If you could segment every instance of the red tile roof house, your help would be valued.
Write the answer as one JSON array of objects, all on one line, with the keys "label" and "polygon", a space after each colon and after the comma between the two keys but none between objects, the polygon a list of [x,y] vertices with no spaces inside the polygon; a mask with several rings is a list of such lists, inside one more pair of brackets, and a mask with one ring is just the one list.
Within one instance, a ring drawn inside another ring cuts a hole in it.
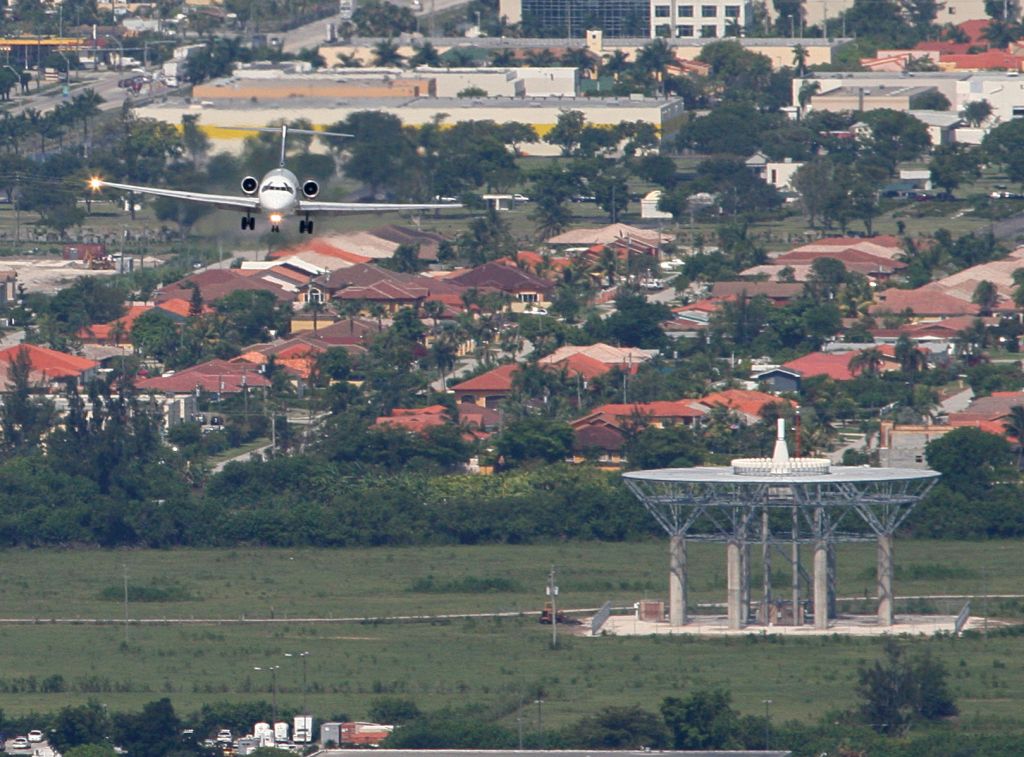
[{"label": "red tile roof house", "polygon": [[762,419],[765,409],[769,406],[781,403],[791,406],[795,404],[790,400],[781,398],[775,395],[758,391],[738,389],[728,389],[706,395],[700,399],[700,403],[712,407],[717,405],[723,406],[738,414],[748,423],[755,423]]},{"label": "red tile roof house", "polygon": [[936,291],[922,289],[910,290],[888,289],[876,294],[876,302],[867,309],[871,315],[898,314],[909,312],[913,318],[945,318],[966,315],[977,315],[980,311],[979,306],[969,301]]},{"label": "red tile roof house", "polygon": [[313,279],[308,286],[307,296],[315,301],[327,302],[333,299],[360,301],[383,304],[392,314],[403,307],[415,307],[424,302],[436,300],[461,311],[463,307],[462,298],[465,289],[450,279],[437,279],[420,275],[395,272],[367,263],[351,266]]},{"label": "red tile roof house", "polygon": [[381,427],[400,428],[415,433],[422,433],[428,429],[450,423],[449,409],[443,405],[435,405],[422,408],[393,408],[391,416],[383,416],[376,418],[374,425]]},{"label": "red tile roof house", "polygon": [[488,408],[496,408],[500,402],[512,394],[513,382],[513,376],[520,366],[514,363],[509,363],[455,385],[451,389],[454,394],[456,404],[469,403]]},{"label": "red tile roof house", "polygon": [[710,408],[699,400],[682,399],[675,401],[659,401],[627,404],[611,403],[599,406],[586,415],[572,422],[572,426],[576,428],[595,423],[613,425],[619,428],[625,428],[632,425],[647,426],[662,428],[679,424],[692,426],[707,414]]},{"label": "red tile roof house", "polygon": [[1024,392],[994,392],[992,395],[974,399],[969,406],[960,412],[950,413],[948,417],[948,425],[954,427],[971,426],[1001,436],[1008,437],[1004,424],[1011,414],[1014,406],[1024,406]]},{"label": "red tile roof house", "polygon": [[298,335],[264,344],[252,345],[243,349],[239,356],[231,360],[232,363],[247,362],[260,371],[273,359],[276,367],[284,370],[295,378],[308,381],[315,367],[320,355],[329,350],[330,346],[311,336]]},{"label": "red tile roof house", "polygon": [[615,368],[634,375],[641,365],[657,355],[658,350],[646,350],[635,348],[621,348],[599,342],[591,345],[565,345],[539,360],[538,365],[546,367],[566,368],[569,372],[581,375],[585,378],[589,378],[606,373]]},{"label": "red tile roof house", "polygon": [[77,335],[82,343],[107,345],[131,344],[131,329],[136,319],[150,310],[154,306],[143,304],[135,304],[129,306],[122,316],[107,323],[93,324],[82,328]]},{"label": "red tile roof house", "polygon": [[537,303],[543,304],[548,302],[548,296],[555,287],[554,283],[516,267],[505,265],[493,261],[447,279],[448,281],[466,288],[471,288],[483,291],[498,291],[508,295],[523,307],[514,306],[513,310],[522,310],[527,305]]},{"label": "red tile roof house", "polygon": [[625,433],[617,427],[607,424],[593,423],[574,428],[573,453],[572,462],[577,463],[594,462],[603,467],[620,467],[625,460],[624,451],[627,441]]},{"label": "red tile roof house", "polygon": [[212,269],[185,278],[162,288],[155,293],[153,299],[158,304],[171,299],[182,299],[188,301],[192,295],[192,285],[197,286],[205,303],[215,302],[237,290],[270,291],[279,302],[294,302],[298,296],[298,287],[284,287],[266,280],[257,275],[247,275],[234,269]]},{"label": "red tile roof house", "polygon": [[713,299],[737,298],[743,295],[749,298],[760,296],[765,296],[774,304],[783,305],[801,296],[804,290],[803,284],[782,282],[734,281],[720,281],[713,284],[711,294]]},{"label": "red tile roof house", "polygon": [[[801,380],[824,375],[836,381],[849,381],[856,377],[856,373],[850,369],[850,362],[860,351],[830,353],[824,352],[813,352],[788,362],[779,367],[756,375],[756,380],[770,384],[777,391],[799,391]],[[895,359],[892,345],[882,345],[877,348],[882,354],[882,363],[879,369],[883,372],[899,369],[899,365]]]},{"label": "red tile roof house", "polygon": [[258,368],[247,362],[232,362],[216,359],[179,371],[141,380],[136,383],[137,389],[142,392],[181,395],[200,391],[213,394],[239,394],[248,388],[271,387],[271,382],[261,374]]},{"label": "red tile roof house", "polygon": [[663,401],[629,404],[606,404],[571,422],[574,432],[573,461],[578,463],[596,459],[597,463],[612,466],[620,465],[623,459],[623,451],[628,434],[632,431],[647,427],[661,428],[681,424],[691,427],[709,412],[709,407],[695,400],[684,399],[677,401]]},{"label": "red tile roof house", "polygon": [[21,353],[27,357],[30,366],[29,375],[30,382],[48,389],[59,390],[61,382],[72,378],[80,387],[96,377],[97,362],[51,349],[30,344],[22,344],[0,350],[0,386],[8,387],[11,377],[11,368]]}]

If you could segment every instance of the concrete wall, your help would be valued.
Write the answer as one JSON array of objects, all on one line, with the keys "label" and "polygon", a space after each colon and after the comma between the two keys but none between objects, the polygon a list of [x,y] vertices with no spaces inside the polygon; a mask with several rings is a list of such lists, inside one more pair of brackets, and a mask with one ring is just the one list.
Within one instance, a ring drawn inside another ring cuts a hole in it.
[{"label": "concrete wall", "polygon": [[924,469],[928,467],[925,457],[925,450],[927,443],[955,429],[951,426],[923,425],[897,425],[887,421],[881,424],[879,458],[882,467],[898,467]]},{"label": "concrete wall", "polygon": [[[244,103],[225,100],[207,108],[166,104],[145,106],[137,109],[138,115],[178,126],[184,113],[201,114],[199,125],[211,139],[213,150],[239,153],[246,134],[223,127],[262,126],[281,119],[292,119],[299,114],[321,128],[345,119],[353,112],[373,110],[394,114],[406,124],[418,126],[432,122],[437,113],[447,113],[446,125],[467,121],[493,120],[497,123],[518,122],[531,124],[541,138],[554,127],[562,111],[571,109],[583,111],[588,124],[612,126],[624,121],[642,121],[652,123],[665,135],[670,136],[676,132],[684,117],[685,109],[681,100],[641,99],[635,100],[590,98],[525,100],[488,98],[468,99],[421,98],[412,100],[353,102],[341,105],[319,101],[309,102]],[[521,146],[526,155],[557,155],[559,148],[540,142]]]},{"label": "concrete wall", "polygon": [[193,89],[193,97],[197,100],[281,100],[289,98],[314,97],[331,98],[373,98],[434,96],[434,79],[422,78],[349,82],[296,77],[288,80],[274,79],[231,79],[196,85]]},{"label": "concrete wall", "polygon": [[779,162],[772,161],[765,164],[763,177],[765,181],[780,190],[792,189],[792,181],[795,174],[804,164],[801,162],[795,162],[791,161]]}]

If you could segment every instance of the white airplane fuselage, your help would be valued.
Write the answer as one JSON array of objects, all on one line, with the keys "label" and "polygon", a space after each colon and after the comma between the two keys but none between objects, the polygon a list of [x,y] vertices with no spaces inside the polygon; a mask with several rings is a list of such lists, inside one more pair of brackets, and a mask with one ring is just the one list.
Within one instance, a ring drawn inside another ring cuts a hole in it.
[{"label": "white airplane fuselage", "polygon": [[295,212],[299,207],[299,199],[300,187],[296,175],[288,169],[282,168],[276,168],[266,173],[260,182],[257,194],[261,210],[269,214],[284,216]]}]

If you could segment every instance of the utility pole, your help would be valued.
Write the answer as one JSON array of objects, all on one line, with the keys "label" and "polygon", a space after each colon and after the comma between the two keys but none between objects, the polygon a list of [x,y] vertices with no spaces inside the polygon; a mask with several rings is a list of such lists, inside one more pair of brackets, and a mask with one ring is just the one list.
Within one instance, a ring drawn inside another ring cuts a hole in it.
[{"label": "utility pole", "polygon": [[550,598],[551,610],[552,638],[552,649],[557,648],[557,604],[556,600],[558,593],[558,587],[555,582],[556,576],[555,567],[552,565],[549,575],[549,579],[547,587],[547,594]]},{"label": "utility pole", "polygon": [[128,579],[127,566],[123,562],[122,566],[123,572],[123,594],[124,616],[124,642],[127,646],[128,640],[128,622],[129,618],[128,601]]}]

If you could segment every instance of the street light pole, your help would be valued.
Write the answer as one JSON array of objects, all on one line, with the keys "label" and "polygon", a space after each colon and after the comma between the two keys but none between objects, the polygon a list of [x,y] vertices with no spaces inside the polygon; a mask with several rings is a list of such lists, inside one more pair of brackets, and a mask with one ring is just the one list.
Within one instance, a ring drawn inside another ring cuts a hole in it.
[{"label": "street light pole", "polygon": [[272,677],[272,719],[275,724],[277,721],[277,672],[281,666],[278,665],[265,666],[267,667],[254,666],[254,670],[259,671],[270,672]]},{"label": "street light pole", "polygon": [[772,699],[764,699],[763,703],[765,706],[765,749],[766,751],[770,750],[770,707],[772,703]]},{"label": "street light pole", "polygon": [[302,704],[302,709],[303,715],[308,715],[307,700],[308,687],[307,684],[307,659],[310,654],[309,650],[297,653],[284,653],[287,658],[299,657],[302,661],[302,691],[303,695]]}]

